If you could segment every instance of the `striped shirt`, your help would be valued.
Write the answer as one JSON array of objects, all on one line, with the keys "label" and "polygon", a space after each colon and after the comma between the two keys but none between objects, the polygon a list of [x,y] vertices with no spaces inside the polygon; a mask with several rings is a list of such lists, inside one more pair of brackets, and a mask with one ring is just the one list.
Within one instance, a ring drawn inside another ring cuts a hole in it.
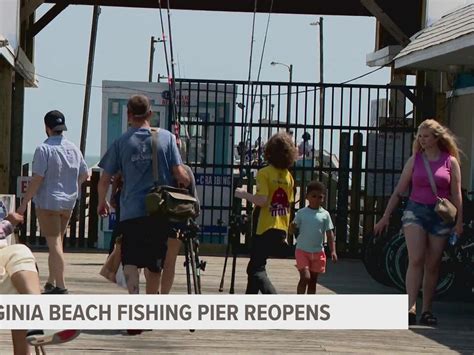
[{"label": "striped shirt", "polygon": [[33,160],[32,169],[32,173],[44,177],[43,182],[39,188],[36,195],[33,200],[38,208],[57,211],[62,210],[72,210],[78,197],[78,178],[88,173],[88,168],[80,150],[71,142],[61,135],[49,137],[36,149]]}]

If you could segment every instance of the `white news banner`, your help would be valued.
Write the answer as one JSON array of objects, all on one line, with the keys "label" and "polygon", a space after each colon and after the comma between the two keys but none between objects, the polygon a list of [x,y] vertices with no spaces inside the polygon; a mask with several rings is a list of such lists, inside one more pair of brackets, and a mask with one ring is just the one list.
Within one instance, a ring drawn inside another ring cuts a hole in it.
[{"label": "white news banner", "polygon": [[46,296],[32,295],[0,295],[0,329],[237,329],[408,329],[408,321],[407,317],[408,301],[407,295],[67,295],[50,295]]}]

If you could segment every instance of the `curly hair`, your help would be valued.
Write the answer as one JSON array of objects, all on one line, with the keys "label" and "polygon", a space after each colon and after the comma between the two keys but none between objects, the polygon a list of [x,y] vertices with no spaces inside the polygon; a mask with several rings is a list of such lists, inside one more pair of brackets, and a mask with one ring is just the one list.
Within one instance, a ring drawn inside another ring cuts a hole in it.
[{"label": "curly hair", "polygon": [[[441,150],[446,152],[457,159],[460,164],[460,150],[458,146],[457,140],[453,133],[446,127],[445,127],[435,120],[433,119],[425,119],[419,126],[417,132],[417,137],[418,139],[419,134],[422,129],[429,129],[436,138],[438,138],[438,145]],[[415,139],[413,145],[413,154],[423,151],[419,142],[419,140]]]},{"label": "curly hair", "polygon": [[284,131],[280,131],[272,136],[266,144],[265,146],[264,155],[266,161],[270,164],[279,169],[287,169],[293,165],[297,157],[297,149],[291,137],[288,133]]}]

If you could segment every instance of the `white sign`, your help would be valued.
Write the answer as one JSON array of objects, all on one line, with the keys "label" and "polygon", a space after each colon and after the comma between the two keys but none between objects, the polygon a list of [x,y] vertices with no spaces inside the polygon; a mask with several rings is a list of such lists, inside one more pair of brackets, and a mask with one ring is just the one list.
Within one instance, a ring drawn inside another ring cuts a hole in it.
[{"label": "white sign", "polygon": [[[0,220],[2,220],[10,213],[14,212],[16,208],[15,206],[16,204],[15,195],[11,194],[1,194],[0,197]],[[16,243],[15,239],[14,234],[9,234],[5,239],[1,240],[0,241],[0,247],[4,247],[6,245],[11,245]],[[0,317],[0,321],[1,323],[1,319]]]},{"label": "white sign", "polygon": [[0,295],[0,329],[247,329],[408,329],[408,295],[402,295],[85,295],[51,295],[42,298],[35,295]]},{"label": "white sign", "polygon": [[20,198],[23,198],[25,194],[31,180],[31,177],[27,176],[21,176],[17,177],[17,191],[16,195]]}]

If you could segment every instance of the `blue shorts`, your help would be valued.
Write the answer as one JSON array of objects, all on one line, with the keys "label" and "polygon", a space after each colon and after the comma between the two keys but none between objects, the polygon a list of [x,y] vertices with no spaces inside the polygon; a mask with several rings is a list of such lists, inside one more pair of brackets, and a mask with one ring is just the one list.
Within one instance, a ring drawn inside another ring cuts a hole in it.
[{"label": "blue shorts", "polygon": [[403,214],[402,219],[403,227],[414,224],[420,226],[429,234],[440,237],[448,237],[450,234],[454,224],[446,224],[434,210],[435,206],[434,204],[423,204],[409,200]]}]

